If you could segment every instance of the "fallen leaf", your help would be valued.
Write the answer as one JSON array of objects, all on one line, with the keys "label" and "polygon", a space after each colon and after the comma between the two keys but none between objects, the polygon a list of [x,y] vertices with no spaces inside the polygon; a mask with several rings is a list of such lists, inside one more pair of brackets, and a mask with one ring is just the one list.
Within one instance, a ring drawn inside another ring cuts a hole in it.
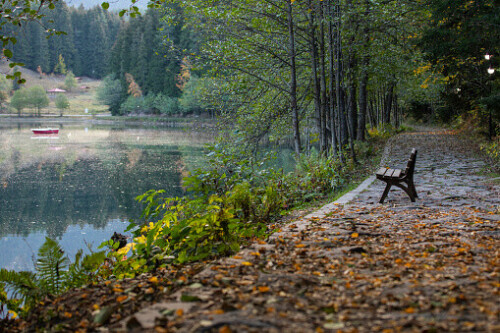
[{"label": "fallen leaf", "polygon": [[127,295],[121,295],[123,296],[118,296],[116,300],[118,300],[116,301],[120,303],[124,301],[129,297]]},{"label": "fallen leaf", "polygon": [[264,293],[270,291],[270,288],[267,286],[259,286],[258,288],[259,292]]}]

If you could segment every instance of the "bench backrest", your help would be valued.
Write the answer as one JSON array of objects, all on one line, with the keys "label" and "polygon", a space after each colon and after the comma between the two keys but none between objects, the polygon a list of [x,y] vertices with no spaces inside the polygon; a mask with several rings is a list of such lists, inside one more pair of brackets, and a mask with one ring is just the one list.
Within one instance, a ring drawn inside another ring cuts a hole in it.
[{"label": "bench backrest", "polygon": [[414,172],[417,154],[417,150],[414,148],[413,148],[409,159],[405,170],[405,175],[412,177],[410,176],[412,176]]}]

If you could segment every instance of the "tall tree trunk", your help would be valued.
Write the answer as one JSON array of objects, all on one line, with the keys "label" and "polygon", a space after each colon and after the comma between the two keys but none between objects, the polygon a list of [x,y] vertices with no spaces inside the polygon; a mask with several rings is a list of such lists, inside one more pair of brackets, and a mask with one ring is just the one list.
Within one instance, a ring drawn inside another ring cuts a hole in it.
[{"label": "tall tree trunk", "polygon": [[367,108],[367,94],[368,72],[367,67],[369,62],[368,57],[364,57],[361,69],[361,73],[359,81],[359,89],[358,96],[359,104],[358,121],[357,136],[357,140],[365,141],[366,118]]},{"label": "tall tree trunk", "polygon": [[309,12],[309,22],[310,42],[311,72],[314,88],[314,101],[316,121],[316,125],[319,136],[320,151],[323,152],[325,148],[324,145],[324,127],[321,109],[321,99],[320,84],[317,73],[318,73],[318,60],[316,36],[315,19],[314,13],[311,0],[309,0],[308,3],[310,11]]},{"label": "tall tree trunk", "polygon": [[356,161],[356,158],[354,150],[352,133],[350,133],[349,127],[347,123],[346,114],[344,90],[342,86],[343,80],[344,82],[342,63],[342,47],[341,24],[342,15],[341,14],[340,0],[337,1],[336,7],[337,27],[336,46],[337,62],[336,81],[337,103],[338,111],[340,116],[341,132],[341,139],[340,143],[343,145],[349,143],[350,143],[350,148],[353,160]]},{"label": "tall tree trunk", "polygon": [[289,39],[289,46],[290,68],[290,104],[292,115],[294,138],[294,146],[296,154],[300,154],[301,150],[300,130],[299,125],[298,105],[297,100],[297,88],[296,65],[295,38],[293,17],[292,8],[291,2],[288,1],[288,6],[287,11],[288,17]]},{"label": "tall tree trunk", "polygon": [[331,142],[331,146],[333,150],[333,154],[337,155],[338,151],[337,146],[337,123],[335,120],[335,82],[334,78],[335,76],[334,63],[335,59],[334,46],[334,25],[333,18],[334,20],[332,0],[328,0],[328,14],[329,18],[328,31],[328,39],[329,61],[329,114],[330,122]]},{"label": "tall tree trunk", "polygon": [[391,113],[393,101],[394,93],[394,83],[391,82],[389,85],[388,89],[387,89],[384,101],[383,118],[383,122],[386,124],[390,124],[391,120]]},{"label": "tall tree trunk", "polygon": [[324,6],[323,2],[318,3],[319,16],[320,28],[319,51],[320,78],[320,96],[321,98],[320,109],[322,129],[323,135],[322,133],[321,137],[323,141],[322,146],[324,147],[323,152],[326,153],[328,149],[328,136],[326,124],[328,105],[326,86],[325,54],[325,45],[324,41],[325,37],[324,24]]}]

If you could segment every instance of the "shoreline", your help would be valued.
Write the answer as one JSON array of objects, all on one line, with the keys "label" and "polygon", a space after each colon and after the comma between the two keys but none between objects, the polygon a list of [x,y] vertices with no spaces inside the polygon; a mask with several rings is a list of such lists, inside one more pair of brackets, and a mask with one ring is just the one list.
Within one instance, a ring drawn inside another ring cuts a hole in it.
[{"label": "shoreline", "polygon": [[173,117],[164,119],[160,117],[134,116],[130,117],[126,116],[96,115],[65,115],[61,117],[52,115],[43,115],[40,117],[25,116],[19,117],[12,115],[8,115],[0,114],[0,124],[5,123],[87,123],[101,125],[111,125],[115,124],[134,125],[158,125],[172,127],[192,127],[215,128],[216,123],[213,119]]}]

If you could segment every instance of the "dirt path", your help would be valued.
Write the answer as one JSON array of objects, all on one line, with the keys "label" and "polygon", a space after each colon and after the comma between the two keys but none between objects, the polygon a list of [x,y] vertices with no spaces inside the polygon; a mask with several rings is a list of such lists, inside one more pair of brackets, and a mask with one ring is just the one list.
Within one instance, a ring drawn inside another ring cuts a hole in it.
[{"label": "dirt path", "polygon": [[[453,133],[444,131],[399,134],[387,146],[387,158],[382,162],[388,166],[404,166],[412,147],[418,148],[415,181],[419,197],[414,204],[400,189],[392,190],[383,206],[377,203],[385,185],[377,180],[347,204],[331,204],[288,226],[265,242],[256,243],[234,256],[204,265],[198,264],[179,271],[108,284],[98,304],[93,304],[98,298],[90,287],[67,295],[50,305],[58,314],[59,327],[93,331],[99,326],[93,320],[109,311],[101,330],[119,332],[409,332],[500,332],[500,326],[500,187],[479,174],[485,163],[471,155],[467,147]],[[78,321],[64,314],[79,312]],[[74,301],[83,295],[93,302]],[[111,305],[121,294],[120,305]],[[43,316],[50,311],[46,309],[36,316]]]}]

